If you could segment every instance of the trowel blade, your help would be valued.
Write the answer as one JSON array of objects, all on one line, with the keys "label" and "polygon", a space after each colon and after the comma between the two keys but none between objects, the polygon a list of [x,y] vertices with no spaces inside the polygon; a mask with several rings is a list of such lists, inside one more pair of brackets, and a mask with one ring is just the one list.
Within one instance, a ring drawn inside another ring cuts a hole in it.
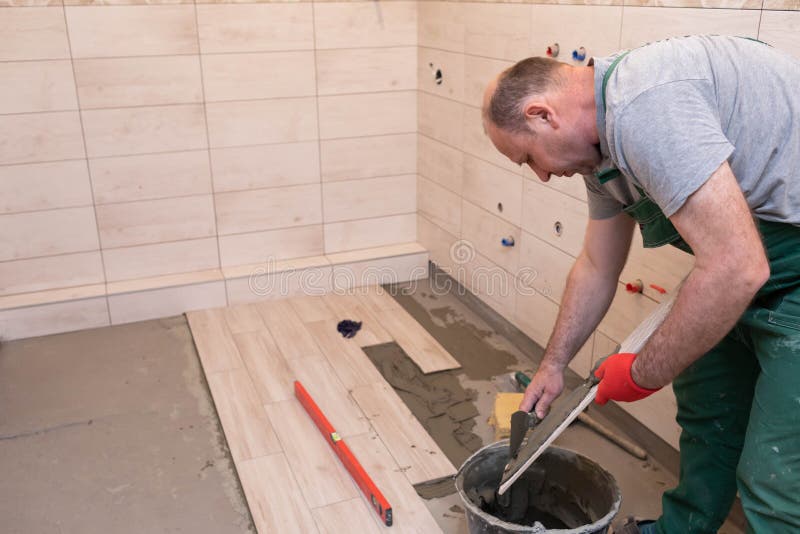
[{"label": "trowel blade", "polygon": [[527,441],[515,457],[510,458],[505,470],[498,491],[498,495],[503,495],[517,479],[595,398],[597,391],[598,379],[590,378],[573,390],[560,405],[558,413],[551,413],[546,417],[528,433]]},{"label": "trowel blade", "polygon": [[519,410],[512,414],[510,431],[509,444],[510,458],[516,457],[518,452],[527,432],[531,427],[534,422],[531,420],[532,414],[528,412]]}]

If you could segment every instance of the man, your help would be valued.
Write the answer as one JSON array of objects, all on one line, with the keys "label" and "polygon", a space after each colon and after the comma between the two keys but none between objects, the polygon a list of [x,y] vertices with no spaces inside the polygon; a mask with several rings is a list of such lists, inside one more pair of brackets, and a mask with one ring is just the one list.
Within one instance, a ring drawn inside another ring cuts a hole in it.
[{"label": "man", "polygon": [[716,532],[725,519],[738,489],[750,528],[759,533],[800,532],[800,63],[765,44],[744,38],[718,36],[671,39],[574,67],[543,58],[527,58],[499,75],[488,87],[484,98],[484,127],[497,149],[519,165],[528,165],[545,183],[551,175],[584,174],[590,215],[583,249],[570,272],[559,315],[540,366],[520,406],[542,417],[563,388],[563,369],[599,323],[613,298],[637,220],[646,246],[675,245],[695,254],[696,263],[681,289],[671,313],[639,354],[612,354],[599,369],[598,402],[640,400],[673,381],[682,433],[679,487],[664,494],[659,521],[628,525],[630,531],[671,533]]}]

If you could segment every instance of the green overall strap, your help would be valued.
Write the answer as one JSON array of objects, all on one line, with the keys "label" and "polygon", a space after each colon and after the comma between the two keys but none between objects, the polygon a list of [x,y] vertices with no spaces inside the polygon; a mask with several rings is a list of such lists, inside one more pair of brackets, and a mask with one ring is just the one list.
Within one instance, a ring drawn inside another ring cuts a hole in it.
[{"label": "green overall strap", "polygon": [[[606,102],[606,87],[611,75],[619,63],[630,51],[629,49],[628,51],[622,52],[611,64],[605,73],[602,82],[602,98],[604,113],[607,109]],[[608,169],[601,171],[595,175],[601,185],[616,178],[620,175],[620,171],[615,167],[613,167]]]}]

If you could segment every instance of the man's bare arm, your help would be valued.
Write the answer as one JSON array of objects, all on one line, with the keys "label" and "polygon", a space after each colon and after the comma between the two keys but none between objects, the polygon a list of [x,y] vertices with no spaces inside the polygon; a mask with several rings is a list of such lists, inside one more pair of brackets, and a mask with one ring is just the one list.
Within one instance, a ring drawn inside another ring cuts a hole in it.
[{"label": "man's bare arm", "polygon": [[563,370],[592,333],[604,315],[614,297],[620,273],[627,258],[635,222],[627,215],[622,213],[608,219],[588,221],[583,249],[570,272],[554,329],[549,341],[541,364],[525,393],[520,409],[529,410],[536,405],[537,416],[544,417],[550,404],[563,390]]},{"label": "man's bare arm", "polygon": [[656,331],[635,360],[631,369],[631,377],[641,387],[653,389],[665,386],[684,369],[718,343],[732,328],[769,276],[769,266],[758,231],[741,190],[726,161],[686,202],[671,219],[683,238],[692,248],[696,257],[695,265],[681,289],[672,311],[660,328]]}]

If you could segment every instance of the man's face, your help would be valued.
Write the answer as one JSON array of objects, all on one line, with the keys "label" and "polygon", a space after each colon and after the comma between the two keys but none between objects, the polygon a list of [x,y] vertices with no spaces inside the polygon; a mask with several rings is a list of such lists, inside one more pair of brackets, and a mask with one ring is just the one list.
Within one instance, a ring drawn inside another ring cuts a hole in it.
[{"label": "man's face", "polygon": [[582,143],[577,135],[571,135],[569,126],[565,124],[556,129],[545,126],[535,133],[513,133],[499,128],[487,120],[484,125],[486,132],[496,148],[513,162],[521,166],[527,164],[543,182],[549,181],[551,175],[562,176],[570,176],[576,174],[591,174],[600,162],[599,152],[594,145]]}]

